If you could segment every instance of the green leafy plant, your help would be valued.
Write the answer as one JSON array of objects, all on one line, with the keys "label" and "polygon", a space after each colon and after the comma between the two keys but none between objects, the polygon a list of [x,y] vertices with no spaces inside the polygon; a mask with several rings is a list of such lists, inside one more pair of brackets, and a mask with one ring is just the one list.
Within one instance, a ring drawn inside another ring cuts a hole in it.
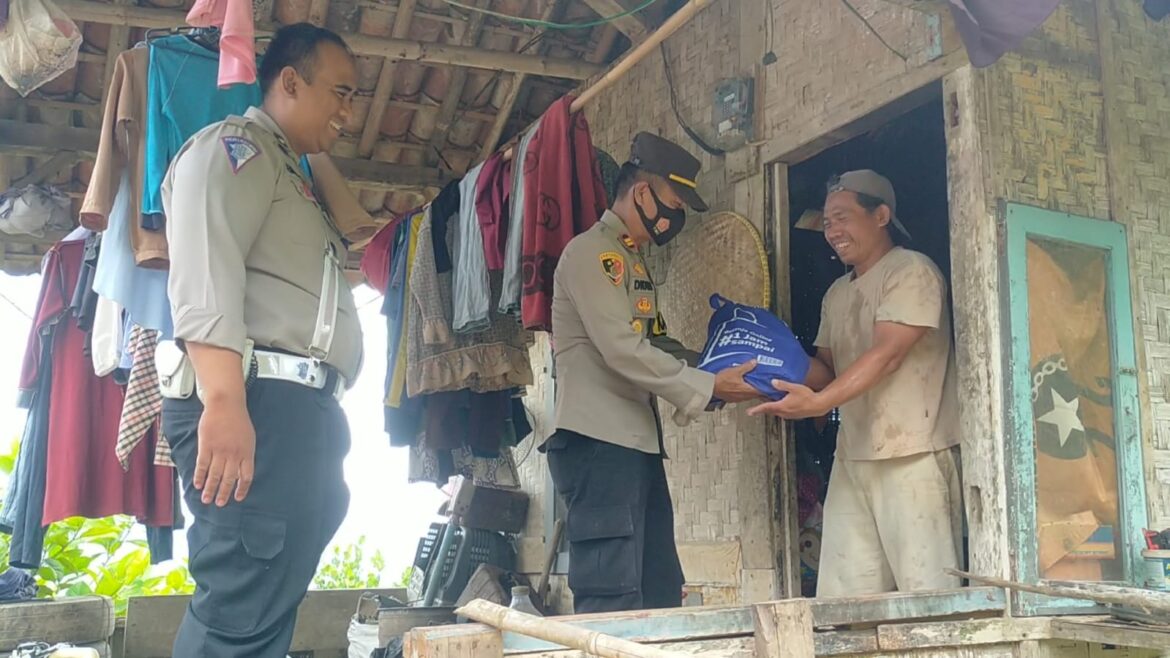
[{"label": "green leafy plant", "polygon": [[330,559],[319,567],[313,581],[313,589],[372,589],[380,586],[383,572],[386,566],[381,550],[375,550],[367,562],[364,552],[365,536],[361,536],[355,544],[333,547]]},{"label": "green leafy plant", "polygon": [[[194,583],[184,563],[174,562],[152,566],[146,541],[131,538],[135,521],[130,517],[116,516],[102,519],[69,518],[46,527],[41,565],[35,575],[38,587],[38,597],[57,597],[99,595],[113,598],[117,615],[124,615],[129,597],[189,593],[194,591]],[[5,454],[0,455],[0,471],[10,478],[17,459],[19,443],[15,442]],[[9,562],[9,535],[0,535],[0,569],[6,568]]]}]

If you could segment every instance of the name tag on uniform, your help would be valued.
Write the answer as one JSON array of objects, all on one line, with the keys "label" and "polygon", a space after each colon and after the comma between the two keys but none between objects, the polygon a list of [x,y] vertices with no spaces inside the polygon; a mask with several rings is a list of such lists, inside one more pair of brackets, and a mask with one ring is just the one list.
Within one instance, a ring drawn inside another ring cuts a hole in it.
[{"label": "name tag on uniform", "polygon": [[639,279],[634,281],[634,287],[633,285],[635,291],[654,291],[654,286],[650,281],[646,280]]}]

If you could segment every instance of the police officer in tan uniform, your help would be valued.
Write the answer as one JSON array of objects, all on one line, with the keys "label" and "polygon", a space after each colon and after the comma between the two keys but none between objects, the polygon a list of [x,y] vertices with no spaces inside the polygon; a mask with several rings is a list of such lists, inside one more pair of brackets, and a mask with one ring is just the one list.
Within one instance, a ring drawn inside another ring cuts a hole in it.
[{"label": "police officer in tan uniform", "polygon": [[194,521],[189,530],[189,568],[198,586],[174,643],[175,658],[283,658],[289,648],[298,607],[312,579],[322,553],[345,516],[349,497],[341,468],[351,440],[339,398],[358,373],[362,357],[362,337],[352,296],[343,276],[346,246],[298,162],[300,155],[328,152],[348,117],[357,82],[353,57],[338,35],[307,23],[278,30],[259,68],[263,106],[207,127],[189,140],[175,158],[162,186],[171,259],[169,287],[176,341],[182,352],[161,347],[156,359],[164,398],[162,422]]},{"label": "police officer in tan uniform", "polygon": [[727,402],[745,401],[759,395],[742,379],[753,363],[715,375],[687,366],[685,350],[664,336],[655,285],[639,249],[651,241],[663,246],[683,229],[687,205],[700,213],[708,208],[695,190],[700,163],[680,146],[649,133],[640,133],[634,140],[630,160],[620,170],[614,204],[591,229],[573,239],[563,253],[555,273],[552,316],[557,378],[555,432],[544,444],[554,484],[567,507],[567,534],[570,544],[569,581],[576,613],[672,607],[680,606],[684,580],[674,540],[673,510],[663,465],[664,452],[657,400],[660,396],[675,407],[674,420],[682,425],[710,407],[714,397]]}]

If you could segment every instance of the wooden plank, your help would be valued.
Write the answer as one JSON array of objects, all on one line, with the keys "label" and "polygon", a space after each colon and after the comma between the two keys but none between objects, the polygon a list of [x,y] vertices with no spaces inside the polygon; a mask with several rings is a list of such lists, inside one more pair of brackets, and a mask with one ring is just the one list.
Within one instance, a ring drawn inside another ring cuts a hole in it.
[{"label": "wooden plank", "polygon": [[[602,67],[578,60],[528,55],[404,39],[372,37],[360,34],[346,32],[340,34],[354,53],[361,55],[380,56],[395,60],[415,61],[427,64],[444,64],[491,70],[522,72],[536,75],[577,80],[586,80],[601,72]],[[61,0],[56,4],[75,20],[109,24],[122,24],[151,28],[169,28],[185,25],[185,12],[141,6],[117,6],[90,0]],[[256,25],[256,37],[270,35],[273,31],[261,25]]]},{"label": "wooden plank", "polygon": [[53,154],[63,150],[75,151],[92,157],[96,153],[100,131],[66,126],[55,126],[0,119],[0,152],[16,152],[20,149],[32,149],[41,153],[48,152]]},{"label": "wooden plank", "polygon": [[[395,62],[386,59],[382,65],[371,102],[371,106],[359,141],[358,152],[361,157],[369,157],[372,153],[378,137],[383,116],[393,91]],[[400,0],[391,30],[391,37],[396,38],[404,38],[408,35],[417,0]]]},{"label": "wooden plank", "polygon": [[1010,560],[1008,514],[1004,412],[1004,367],[1000,291],[1000,250],[1002,241],[993,209],[988,206],[986,182],[991,166],[981,138],[980,119],[991,111],[979,89],[976,70],[967,65],[943,79],[947,149],[947,173],[950,203],[950,227],[956,370],[959,388],[963,494],[969,530],[970,571],[1006,578],[1010,575]]},{"label": "wooden plank", "polygon": [[816,632],[814,636],[817,657],[828,656],[866,654],[878,653],[879,648],[876,628],[865,630],[835,631]]},{"label": "wooden plank", "polygon": [[115,627],[115,613],[112,599],[101,597],[78,597],[53,600],[38,600],[0,605],[0,651],[10,651],[23,642],[69,642],[78,644],[107,642],[112,635]]},{"label": "wooden plank", "polygon": [[12,187],[20,187],[26,185],[36,185],[54,176],[63,169],[70,167],[83,158],[83,156],[73,151],[60,151],[47,160],[39,164],[29,173],[12,183]]},{"label": "wooden plank", "polygon": [[476,632],[456,635],[437,635],[429,633],[423,634],[424,629],[412,629],[406,636],[404,646],[404,658],[502,658],[503,654],[501,635],[496,629],[476,624]]},{"label": "wooden plank", "polygon": [[450,624],[454,622],[455,617],[453,608],[447,607],[421,607],[419,608],[405,608],[382,611],[379,615],[379,645],[384,646],[393,638],[397,637],[401,638],[412,629]]},{"label": "wooden plank", "polygon": [[[632,44],[637,44],[646,37],[648,31],[642,20],[635,15],[628,15],[608,21],[623,34],[629,38]],[[628,10],[616,0],[584,0],[585,4],[601,17],[605,18],[620,15]]]},{"label": "wooden plank", "polygon": [[[441,150],[445,145],[467,81],[468,70],[462,66],[453,71],[446,94],[441,103],[434,130],[429,142],[430,148],[426,153],[426,163],[431,166],[438,166],[441,156]],[[479,11],[473,12],[466,25],[459,45],[471,47],[477,45],[486,15]],[[490,6],[490,0],[475,0],[472,5],[483,9]]]},{"label": "wooden plank", "polygon": [[813,618],[810,599],[790,599],[790,600],[754,605],[753,609],[755,645],[757,658],[815,658],[815,649],[813,631]]},{"label": "wooden plank", "polygon": [[1001,612],[1007,607],[1003,590],[990,587],[979,587],[947,591],[915,593],[898,593],[829,599],[817,599],[813,608],[815,622],[818,627],[835,626],[864,623],[878,623],[966,614]]},{"label": "wooden plank", "polygon": [[877,628],[877,637],[880,651],[899,651],[941,647],[1015,643],[1027,640],[1040,640],[1050,637],[1050,620],[1043,618],[1034,619],[1014,618],[997,618],[995,619],[883,625]]},{"label": "wooden plank", "polygon": [[[481,148],[479,161],[484,161],[494,152],[515,106],[520,98],[524,84],[528,76],[522,73],[516,73],[512,75],[511,86],[493,121],[492,126]],[[556,21],[563,13],[567,0],[552,0],[540,18],[546,21]],[[536,54],[544,54],[547,50],[549,41],[544,39],[536,45]],[[596,64],[598,60],[589,60]]]},{"label": "wooden plank", "polygon": [[[671,642],[655,645],[660,649],[677,655],[698,656],[705,658],[754,658],[754,639],[750,637],[736,637],[685,642]],[[590,658],[589,654],[581,651],[571,650],[552,650],[526,654],[521,654],[526,658]]]},{"label": "wooden plank", "polygon": [[[1000,613],[1006,608],[1003,590],[996,588],[967,588],[948,592],[906,593],[831,599],[809,599],[815,628],[859,624],[877,624],[911,619],[926,620],[931,618]],[[646,643],[675,642],[750,635],[755,631],[753,608],[745,606],[683,608],[576,615],[564,620],[580,627],[632,641]],[[505,633],[504,650],[506,654],[528,653],[558,649],[551,644]],[[425,629],[420,637],[474,635],[488,627],[482,625],[466,624]]]},{"label": "wooden plank", "polygon": [[725,585],[738,586],[740,582],[743,565],[741,545],[739,541],[711,541],[677,542],[677,550],[688,585]]},{"label": "wooden plank", "polygon": [[[831,106],[828,111],[821,113],[810,113],[807,121],[769,141],[761,153],[761,161],[779,160],[790,164],[803,161],[835,145],[884,123],[907,109],[898,102],[968,63],[965,49],[958,48],[932,61],[912,69],[893,80],[878,77],[873,80],[874,86],[865,90],[859,89],[849,100]],[[900,111],[892,115],[884,114],[880,111],[891,106]]]},{"label": "wooden plank", "polygon": [[[314,651],[316,658],[344,658],[348,645],[346,634],[350,619],[356,611],[359,598],[366,591],[402,599],[406,596],[405,589],[379,589],[375,590],[331,590],[309,591],[299,607],[291,651]],[[169,658],[178,628],[190,600],[190,596],[161,596],[157,597],[134,597],[129,600],[126,621],[124,658]]]},{"label": "wooden plank", "polygon": [[929,14],[936,14],[941,13],[944,9],[943,4],[937,0],[880,0],[889,6],[913,10]]},{"label": "wooden plank", "polygon": [[1151,627],[1110,621],[1106,618],[1093,618],[1077,619],[1069,617],[1051,620],[1052,636],[1057,639],[1072,640],[1084,642],[1154,649],[1165,651],[1170,650],[1170,629],[1158,629]]},{"label": "wooden plank", "polygon": [[[56,126],[7,120],[0,120],[0,152],[35,154],[56,153],[67,150],[83,156],[93,157],[97,148],[99,131],[83,128]],[[353,186],[371,189],[392,189],[442,187],[450,180],[450,175],[434,168],[379,162],[353,158],[333,158],[338,168]]]},{"label": "wooden plank", "polygon": [[458,524],[463,527],[476,528],[515,534],[520,533],[525,526],[530,499],[528,494],[520,491],[499,489],[478,485],[469,479],[460,477],[455,486],[451,504],[451,513],[458,518]]}]

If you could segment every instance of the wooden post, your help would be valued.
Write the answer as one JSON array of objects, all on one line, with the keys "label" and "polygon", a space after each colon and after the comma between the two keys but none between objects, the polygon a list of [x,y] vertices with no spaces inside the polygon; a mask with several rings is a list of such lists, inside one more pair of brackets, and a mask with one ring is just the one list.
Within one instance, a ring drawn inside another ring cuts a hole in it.
[{"label": "wooden post", "polygon": [[[613,25],[630,39],[631,43],[636,44],[646,37],[647,31],[642,21],[635,15],[627,15],[610,21]],[[626,8],[616,0],[584,0],[587,5],[596,13],[603,18],[620,14],[625,12]]]},{"label": "wooden post", "polygon": [[[368,157],[372,154],[379,132],[384,113],[392,95],[396,62],[387,58],[382,65],[367,118],[359,141],[358,152],[361,157]],[[408,36],[417,0],[401,0],[398,5],[392,28],[392,38],[402,38]]]},{"label": "wooden post", "polygon": [[[446,143],[467,81],[468,69],[464,67],[458,67],[453,72],[446,95],[442,101],[436,121],[435,130],[431,137],[430,148],[426,153],[426,163],[430,166],[437,166],[440,160],[442,148]],[[471,47],[477,46],[486,15],[481,12],[473,12],[464,27],[464,31],[459,45]],[[473,6],[484,8],[490,7],[490,0],[476,0]]]},{"label": "wooden post", "polygon": [[808,599],[791,599],[754,605],[753,607],[756,653],[756,658],[815,658],[815,649],[813,627],[812,601]]}]

